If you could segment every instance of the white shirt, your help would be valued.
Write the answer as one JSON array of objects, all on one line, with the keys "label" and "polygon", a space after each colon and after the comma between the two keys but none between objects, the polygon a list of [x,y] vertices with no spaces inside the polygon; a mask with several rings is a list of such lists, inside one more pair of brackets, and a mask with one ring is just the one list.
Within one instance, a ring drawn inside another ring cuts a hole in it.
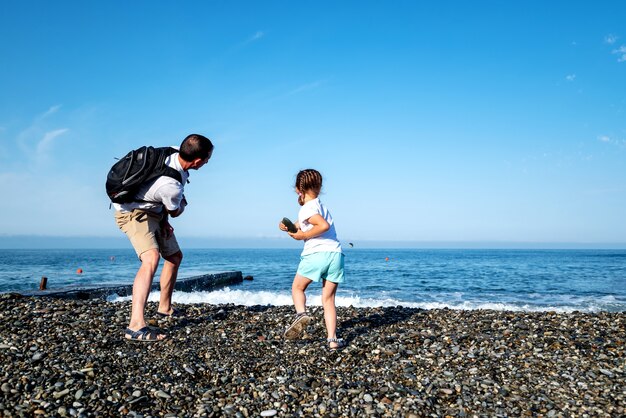
[{"label": "white shirt", "polygon": [[304,248],[301,255],[305,255],[320,252],[342,252],[341,245],[337,238],[335,227],[331,214],[318,198],[316,198],[305,203],[301,208],[298,215],[298,220],[300,225],[300,229],[304,232],[310,231],[313,227],[307,220],[317,213],[322,216],[330,226],[329,230],[316,237],[305,240]]},{"label": "white shirt", "polygon": [[[177,210],[181,205],[184,191],[184,187],[190,174],[183,169],[178,158],[179,153],[173,153],[165,160],[165,164],[177,170],[181,175],[182,183],[168,176],[161,176],[152,181],[147,183],[140,188],[135,198],[146,202],[132,202],[121,204],[114,203],[113,207],[117,210],[124,212],[130,212],[135,209],[140,209],[158,213],[162,212],[164,206],[169,211]],[[184,204],[182,208],[184,211]]]}]

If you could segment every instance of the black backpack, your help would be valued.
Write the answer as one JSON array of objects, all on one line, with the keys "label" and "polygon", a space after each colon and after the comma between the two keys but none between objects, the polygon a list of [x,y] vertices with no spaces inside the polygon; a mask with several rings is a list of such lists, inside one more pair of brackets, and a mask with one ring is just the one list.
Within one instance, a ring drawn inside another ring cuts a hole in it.
[{"label": "black backpack", "polygon": [[165,147],[155,148],[151,146],[144,146],[130,152],[112,166],[107,175],[106,188],[107,193],[112,203],[127,203],[140,200],[135,199],[135,196],[142,185],[161,176],[168,176],[182,183],[182,178],[180,173],[171,167],[165,165],[165,160],[172,154],[179,151],[170,147]]}]

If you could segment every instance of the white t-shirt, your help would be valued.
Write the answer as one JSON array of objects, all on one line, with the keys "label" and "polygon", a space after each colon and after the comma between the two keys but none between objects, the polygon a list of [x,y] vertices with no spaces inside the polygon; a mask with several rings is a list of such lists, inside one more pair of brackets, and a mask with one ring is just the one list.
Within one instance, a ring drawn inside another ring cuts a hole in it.
[{"label": "white t-shirt", "polygon": [[298,215],[298,219],[301,231],[306,232],[312,229],[313,225],[308,222],[309,218],[316,214],[321,215],[330,226],[329,230],[316,237],[305,240],[304,248],[301,255],[305,255],[320,252],[342,252],[341,245],[337,238],[335,227],[331,214],[318,198],[316,198],[305,203],[301,208]]},{"label": "white t-shirt", "polygon": [[152,181],[147,183],[140,188],[136,198],[146,202],[132,202],[121,204],[114,203],[113,207],[117,210],[124,212],[130,212],[135,209],[140,209],[158,213],[162,212],[164,206],[169,211],[177,210],[181,205],[184,211],[184,205],[182,202],[185,185],[190,174],[183,169],[178,158],[179,153],[173,153],[165,160],[165,164],[175,169],[181,174],[182,183],[168,176],[161,176]]}]

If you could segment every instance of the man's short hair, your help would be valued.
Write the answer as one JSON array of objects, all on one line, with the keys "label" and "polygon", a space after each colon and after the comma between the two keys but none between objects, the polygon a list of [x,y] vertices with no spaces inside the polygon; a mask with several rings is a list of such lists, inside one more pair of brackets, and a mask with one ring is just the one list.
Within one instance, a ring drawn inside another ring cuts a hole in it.
[{"label": "man's short hair", "polygon": [[180,156],[186,161],[191,162],[198,158],[202,160],[206,159],[213,150],[214,147],[211,141],[207,138],[198,134],[190,134],[182,142],[179,150]]}]

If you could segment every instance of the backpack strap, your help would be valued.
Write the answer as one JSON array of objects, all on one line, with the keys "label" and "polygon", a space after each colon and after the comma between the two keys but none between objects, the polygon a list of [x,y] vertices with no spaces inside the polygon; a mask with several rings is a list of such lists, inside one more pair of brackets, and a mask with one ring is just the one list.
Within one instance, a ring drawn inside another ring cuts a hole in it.
[{"label": "backpack strap", "polygon": [[180,183],[183,184],[182,177],[179,171],[171,167],[168,166],[164,169],[166,170],[164,174],[162,175],[170,177],[176,180]]},{"label": "backpack strap", "polygon": [[[165,166],[165,162],[171,155],[180,152],[176,149],[171,147],[162,147],[165,149],[161,155],[157,166],[164,165],[164,171],[161,176],[166,176],[172,178],[182,184],[183,184],[182,177],[181,173],[177,170],[169,166]],[[135,199],[132,201],[137,202],[160,203],[141,199]]]},{"label": "backpack strap", "polygon": [[177,153],[180,151],[172,147],[165,147],[166,149],[164,152],[162,158],[164,159],[159,163],[166,167],[165,168],[165,172],[163,175],[170,177],[176,180],[182,184],[182,177],[179,171],[169,166],[165,166],[165,164],[165,160],[173,154]]}]

